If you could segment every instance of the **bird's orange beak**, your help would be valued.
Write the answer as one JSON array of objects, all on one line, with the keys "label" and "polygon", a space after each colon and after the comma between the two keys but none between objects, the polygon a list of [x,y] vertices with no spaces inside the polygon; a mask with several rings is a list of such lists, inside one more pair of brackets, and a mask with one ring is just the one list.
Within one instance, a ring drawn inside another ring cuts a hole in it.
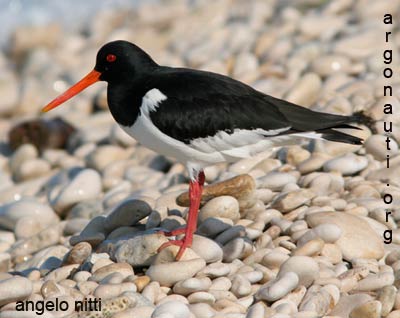
[{"label": "bird's orange beak", "polygon": [[101,75],[101,73],[95,70],[93,70],[89,73],[83,78],[78,82],[71,87],[66,91],[57,97],[47,105],[46,106],[42,108],[42,112],[47,112],[63,103],[79,93],[89,86],[93,84],[98,81]]}]

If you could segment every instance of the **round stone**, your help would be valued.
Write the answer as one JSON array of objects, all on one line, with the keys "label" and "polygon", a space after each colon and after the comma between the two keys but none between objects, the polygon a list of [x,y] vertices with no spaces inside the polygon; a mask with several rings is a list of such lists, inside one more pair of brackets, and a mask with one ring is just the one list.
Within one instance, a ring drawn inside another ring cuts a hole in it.
[{"label": "round stone", "polygon": [[299,285],[303,285],[308,288],[319,276],[319,268],[318,264],[312,257],[304,256],[292,256],[281,265],[278,275],[280,277],[288,272],[292,272],[296,273],[299,279]]},{"label": "round stone", "polygon": [[204,205],[200,210],[199,215],[199,221],[202,222],[208,218],[213,217],[221,217],[230,219],[236,222],[240,218],[239,209],[239,204],[237,200],[233,197],[229,196],[221,196],[211,200]]}]

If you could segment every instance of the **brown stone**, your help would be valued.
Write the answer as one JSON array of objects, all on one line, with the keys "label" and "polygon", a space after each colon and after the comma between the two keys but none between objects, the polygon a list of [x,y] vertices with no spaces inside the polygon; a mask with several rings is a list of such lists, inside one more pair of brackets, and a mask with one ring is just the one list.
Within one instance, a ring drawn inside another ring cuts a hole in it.
[{"label": "brown stone", "polygon": [[65,264],[82,264],[90,255],[92,251],[92,248],[90,244],[86,242],[81,242],[74,246],[68,254],[65,260]]},{"label": "brown stone", "polygon": [[[207,202],[216,197],[227,195],[235,198],[240,201],[244,200],[252,194],[256,187],[254,179],[248,174],[243,174],[227,180],[210,185],[204,187],[201,200],[201,205],[203,205]],[[188,207],[190,203],[189,198],[189,193],[185,192],[177,197],[176,202],[178,205]]]}]

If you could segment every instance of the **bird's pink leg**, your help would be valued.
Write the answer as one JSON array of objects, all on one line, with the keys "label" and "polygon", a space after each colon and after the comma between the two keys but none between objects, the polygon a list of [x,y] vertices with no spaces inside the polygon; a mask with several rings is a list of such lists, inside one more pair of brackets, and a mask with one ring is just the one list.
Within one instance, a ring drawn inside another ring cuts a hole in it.
[{"label": "bird's pink leg", "polygon": [[187,225],[184,229],[179,229],[166,233],[172,235],[185,234],[184,238],[180,240],[172,240],[161,245],[158,251],[159,251],[171,245],[175,245],[180,246],[179,252],[176,257],[176,260],[179,260],[182,256],[186,248],[192,246],[193,235],[196,230],[197,226],[197,220],[198,214],[205,177],[204,172],[200,171],[198,175],[197,179],[190,181],[189,187],[189,191],[190,205],[188,214]]}]

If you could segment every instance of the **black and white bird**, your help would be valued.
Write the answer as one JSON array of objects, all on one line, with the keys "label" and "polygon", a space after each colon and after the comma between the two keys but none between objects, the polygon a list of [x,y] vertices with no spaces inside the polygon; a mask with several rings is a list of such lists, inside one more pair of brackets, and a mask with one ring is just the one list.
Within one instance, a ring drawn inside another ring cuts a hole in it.
[{"label": "black and white bird", "polygon": [[362,139],[336,130],[341,128],[360,129],[349,124],[361,121],[360,115],[345,116],[316,112],[277,98],[262,93],[243,83],[223,75],[191,69],[160,66],[145,52],[134,44],[124,41],[115,41],[106,44],[98,51],[95,68],[80,81],[43,108],[46,112],[61,104],[95,82],[104,81],[108,82],[107,98],[111,114],[124,131],[145,146],[163,155],[173,157],[186,166],[190,177],[190,205],[186,228],[173,231],[165,234],[170,235],[185,234],[184,239],[166,242],[161,249],[171,244],[181,246],[176,258],[180,259],[186,248],[191,246],[194,231],[196,230],[197,218],[204,178],[203,170],[206,166],[224,162],[234,162],[243,158],[247,158],[270,148],[299,142],[299,138],[321,139],[352,144],[362,144]]}]

